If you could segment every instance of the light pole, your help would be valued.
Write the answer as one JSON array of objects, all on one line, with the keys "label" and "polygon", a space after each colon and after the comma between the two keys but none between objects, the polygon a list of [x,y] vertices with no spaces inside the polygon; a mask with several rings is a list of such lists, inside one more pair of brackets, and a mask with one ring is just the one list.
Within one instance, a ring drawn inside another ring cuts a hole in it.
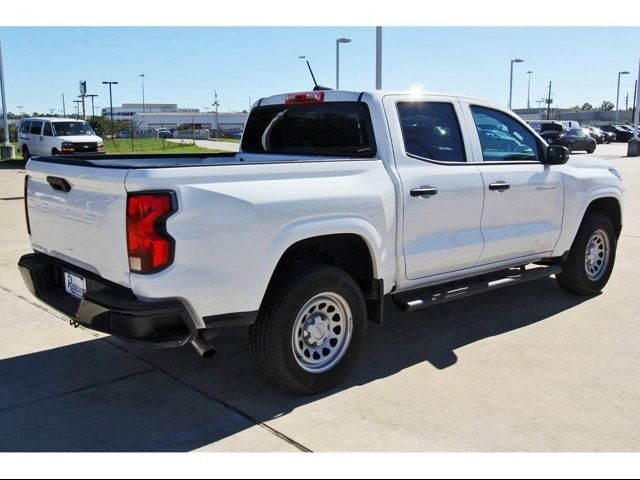
[{"label": "light pole", "polygon": [[14,151],[13,146],[10,141],[9,132],[9,127],[7,115],[5,92],[5,88],[3,68],[2,49],[0,43],[0,92],[2,104],[3,116],[3,121],[4,141],[0,153],[0,158],[5,159],[11,159],[14,155]]},{"label": "light pole", "polygon": [[85,96],[92,98],[91,99],[91,103],[92,107],[91,112],[91,116],[92,118],[95,117],[94,98],[98,96],[97,94],[89,94]]},{"label": "light pole", "polygon": [[214,91],[214,103],[211,105],[215,107],[215,121],[216,125],[215,132],[215,138],[218,138],[219,122],[218,112],[218,108],[220,104],[218,100],[217,91]]},{"label": "light pole", "polygon": [[115,133],[115,127],[113,115],[112,91],[112,85],[114,84],[118,84],[118,82],[116,81],[104,81],[101,83],[110,85],[109,86],[110,108],[110,115],[112,127],[112,139]]},{"label": "light pole", "polygon": [[140,79],[141,77],[142,89],[142,99],[143,109],[143,113],[145,113],[145,96],[144,83],[145,73],[139,75]]},{"label": "light pole", "polygon": [[527,109],[530,109],[530,90],[531,78],[531,74],[534,72],[530,70],[528,71],[527,72],[528,77],[527,104]]},{"label": "light pole", "polygon": [[520,59],[518,58],[516,59],[512,59],[510,65],[510,78],[509,97],[508,108],[511,109],[512,107],[512,97],[513,75],[513,64],[516,63],[522,63],[524,59]]},{"label": "light pole", "polygon": [[351,42],[351,39],[342,37],[344,38],[342,38],[336,39],[336,90],[339,90],[339,68],[340,64],[339,60],[340,44],[342,43],[346,44]]},{"label": "light pole", "polygon": [[618,72],[617,90],[616,101],[616,109],[615,120],[615,124],[618,124],[619,118],[619,99],[620,83],[620,79],[621,75],[629,74],[631,72],[627,71],[622,71]]},{"label": "light pole", "polygon": [[376,90],[382,90],[382,27],[376,27]]},{"label": "light pole", "polygon": [[22,115],[23,115],[22,111],[24,107],[25,106],[19,105],[15,106],[19,109],[19,113],[20,119],[22,119]]}]

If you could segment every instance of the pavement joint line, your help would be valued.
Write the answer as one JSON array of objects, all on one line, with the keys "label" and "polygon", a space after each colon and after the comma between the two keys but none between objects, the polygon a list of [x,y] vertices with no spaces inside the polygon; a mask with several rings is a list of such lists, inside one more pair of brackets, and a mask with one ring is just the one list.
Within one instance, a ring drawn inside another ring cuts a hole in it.
[{"label": "pavement joint line", "polygon": [[22,200],[25,198],[22,196],[17,196],[15,197],[0,197],[0,200],[5,201]]},{"label": "pavement joint line", "polygon": [[63,392],[31,400],[2,409],[0,409],[0,415],[25,406],[49,400],[63,397],[77,393],[87,391],[96,388],[98,388],[141,375],[152,372],[156,368],[149,368],[149,369],[109,380],[105,382],[94,384]]},{"label": "pavement joint line", "polygon": [[141,361],[153,366],[157,370],[190,389],[198,393],[206,398],[215,402],[230,411],[242,417],[255,425],[259,426],[302,452],[309,453],[313,451],[293,439],[249,414],[214,395],[204,391],[194,386],[174,375],[170,372],[138,355],[126,349],[121,346],[108,341],[108,337],[102,339],[112,346],[128,354]]},{"label": "pavement joint line", "polygon": [[[41,305],[34,301],[20,294],[15,292],[1,284],[0,285],[0,290],[4,291],[17,298],[41,310],[66,323],[69,323],[70,319],[46,307]],[[85,332],[95,338],[100,338],[100,335],[90,330],[86,329],[80,325],[79,327]]]},{"label": "pavement joint line", "polygon": [[[254,424],[259,426],[294,447],[303,452],[312,452],[311,450],[270,426],[260,421],[251,415],[215,396],[201,390],[186,382],[160,367],[140,356],[120,346],[108,341],[108,337],[103,338],[91,331],[81,327],[86,332],[127,354],[148,365],[152,368],[139,373],[146,373],[155,369],[211,400],[242,417]],[[66,323],[68,319],[33,301],[23,296],[0,284],[0,289],[21,300],[50,314]],[[70,393],[74,393],[99,386],[108,384],[113,382],[108,382],[103,384],[86,387],[73,391],[50,397],[53,398]],[[44,399],[39,399],[31,402],[27,402],[17,406],[21,406]],[[15,407],[9,407],[8,409],[0,410],[1,414]],[[133,374],[121,379],[125,379],[138,374]],[[115,379],[112,381],[118,381],[119,379]]]}]

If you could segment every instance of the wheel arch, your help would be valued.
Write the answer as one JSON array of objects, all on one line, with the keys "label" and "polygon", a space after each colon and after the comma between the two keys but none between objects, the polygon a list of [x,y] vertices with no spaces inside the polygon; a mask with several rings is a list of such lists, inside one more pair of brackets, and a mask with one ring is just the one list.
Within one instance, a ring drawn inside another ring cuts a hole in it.
[{"label": "wheel arch", "polygon": [[609,196],[600,197],[591,201],[583,214],[581,222],[589,215],[592,213],[600,213],[606,216],[613,224],[618,239],[620,235],[622,227],[622,210],[620,202],[617,198]]},{"label": "wheel arch", "polygon": [[346,272],[352,276],[362,291],[366,301],[368,318],[378,323],[382,323],[382,304],[384,293],[383,279],[377,279],[377,262],[373,247],[368,239],[361,234],[348,232],[332,233],[310,236],[296,241],[287,247],[281,255],[272,273],[267,289],[267,295],[278,274],[287,266],[297,263],[315,263],[333,266]]}]

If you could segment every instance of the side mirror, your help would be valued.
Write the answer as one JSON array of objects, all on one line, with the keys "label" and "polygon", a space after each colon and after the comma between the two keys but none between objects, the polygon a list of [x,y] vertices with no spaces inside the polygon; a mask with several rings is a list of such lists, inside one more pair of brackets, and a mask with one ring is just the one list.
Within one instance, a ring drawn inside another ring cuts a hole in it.
[{"label": "side mirror", "polygon": [[559,165],[564,164],[568,161],[569,157],[569,153],[568,149],[562,146],[556,145],[548,145],[546,151],[546,158],[545,164],[554,165]]}]

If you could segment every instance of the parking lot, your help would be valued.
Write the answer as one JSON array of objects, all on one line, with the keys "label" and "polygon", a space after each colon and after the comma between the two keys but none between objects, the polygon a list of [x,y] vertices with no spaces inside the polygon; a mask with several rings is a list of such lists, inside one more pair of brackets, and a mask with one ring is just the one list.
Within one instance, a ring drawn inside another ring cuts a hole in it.
[{"label": "parking lot", "polygon": [[37,302],[24,287],[16,266],[19,256],[30,251],[25,225],[22,195],[24,171],[18,167],[0,167],[0,451],[376,451],[640,451],[640,306],[635,298],[640,264],[640,158],[625,158],[627,144],[599,145],[593,156],[613,161],[627,187],[624,225],[613,275],[603,294],[592,298],[568,295],[550,278],[408,314],[401,313],[388,301],[383,325],[371,324],[356,370],[336,389],[314,397],[293,397],[270,386],[251,364],[244,328],[233,331],[214,341],[219,353],[211,360],[202,360],[190,347],[169,351],[148,351],[90,331],[72,328],[64,316]]}]

